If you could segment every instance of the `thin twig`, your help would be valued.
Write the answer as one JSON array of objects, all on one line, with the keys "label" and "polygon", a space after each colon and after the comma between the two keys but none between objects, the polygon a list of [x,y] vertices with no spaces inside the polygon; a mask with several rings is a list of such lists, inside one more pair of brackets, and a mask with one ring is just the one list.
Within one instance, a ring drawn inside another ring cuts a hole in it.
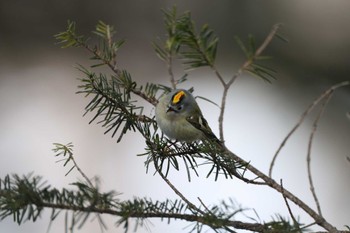
[{"label": "thin twig", "polygon": [[312,226],[318,224],[316,222],[312,222],[314,223],[307,224],[300,228],[301,230],[306,229]]},{"label": "thin twig", "polygon": [[74,158],[73,153],[71,151],[67,151],[69,152],[69,160],[71,160],[73,162],[74,166],[77,170],[79,172],[89,185],[90,187],[94,187],[92,183],[88,177],[86,175],[80,168],[76,162]]},{"label": "thin twig", "polygon": [[224,79],[220,73],[219,71],[214,64],[211,66],[211,67],[214,72],[216,76],[224,87],[227,85]]},{"label": "thin twig", "polygon": [[270,32],[266,38],[265,39],[261,46],[257,49],[255,54],[254,57],[258,57],[266,48],[271,42],[272,40],[275,36],[277,32],[282,25],[283,24],[279,23],[274,25],[273,26]]},{"label": "thin twig", "polygon": [[311,152],[313,140],[314,136],[318,126],[318,122],[323,114],[327,104],[329,101],[333,93],[333,92],[334,91],[330,92],[329,93],[326,97],[318,115],[317,116],[313,124],[312,131],[310,135],[309,140],[307,154],[307,168],[310,190],[312,194],[317,207],[318,212],[321,217],[322,215],[322,214],[319,201],[317,196],[316,193],[313,182],[311,171]]},{"label": "thin twig", "polygon": [[[293,221],[294,225],[298,227],[299,232],[301,232],[301,229],[299,228],[299,224],[295,217],[294,216],[293,212],[292,211],[288,202],[288,200],[284,193],[285,192],[282,192],[282,195],[286,205],[289,213]],[[283,191],[284,191],[283,182],[281,178],[280,183],[282,190]]]},{"label": "thin twig", "polygon": [[269,176],[272,177],[272,173],[275,162],[280,152],[285,145],[288,140],[299,127],[304,121],[307,115],[326,97],[332,92],[341,87],[345,86],[350,85],[350,81],[345,81],[334,85],[325,91],[318,97],[313,101],[301,116],[298,122],[297,123],[291,130],[284,139],[275,153],[272,160],[270,164],[269,172]]},{"label": "thin twig", "polygon": [[213,215],[213,214],[205,204],[200,197],[197,197],[197,198],[205,209],[207,210],[207,212]]},{"label": "thin twig", "polygon": [[158,173],[162,178],[168,185],[183,201],[192,209],[203,215],[205,214],[205,213],[188,200],[176,187],[172,184],[162,172],[159,168],[158,163],[157,165],[156,160],[153,155],[153,160],[154,166],[156,170]]}]

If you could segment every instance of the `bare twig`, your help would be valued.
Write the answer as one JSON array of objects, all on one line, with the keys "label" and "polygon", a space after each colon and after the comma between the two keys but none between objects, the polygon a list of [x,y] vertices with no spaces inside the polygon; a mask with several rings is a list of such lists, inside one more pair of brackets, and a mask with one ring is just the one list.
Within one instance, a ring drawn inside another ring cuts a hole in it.
[{"label": "bare twig", "polygon": [[328,89],[324,92],[312,102],[309,106],[301,116],[299,121],[297,123],[291,130],[284,139],[275,153],[275,154],[270,164],[269,173],[270,178],[272,175],[273,168],[278,155],[288,140],[299,127],[304,121],[307,115],[325,98],[332,92],[341,87],[347,86],[350,85],[350,81],[345,81],[334,85]]},{"label": "bare twig", "polygon": [[312,131],[310,135],[307,153],[307,168],[310,190],[312,194],[317,207],[318,212],[321,217],[322,215],[322,214],[319,201],[317,196],[316,193],[313,182],[311,171],[311,152],[314,135],[316,131],[318,126],[318,122],[323,114],[327,104],[329,101],[333,93],[333,91],[329,92],[325,99],[321,109],[315,120],[313,124]]},{"label": "bare twig", "polygon": [[277,32],[282,25],[281,23],[278,23],[274,25],[273,26],[270,32],[266,38],[265,39],[261,46],[256,50],[255,57],[258,57],[266,48],[271,42],[274,37],[276,36]]},{"label": "bare twig", "polygon": [[200,197],[197,197],[197,198],[205,209],[206,209],[208,213],[212,214],[212,213],[202,200]]},{"label": "bare twig", "polygon": [[[293,212],[292,211],[288,202],[288,200],[284,193],[285,192],[282,192],[282,195],[284,199],[286,205],[289,213],[293,221],[294,225],[298,227],[299,229],[299,232],[301,232],[300,228],[299,228],[299,224],[295,217],[294,216]],[[281,178],[280,183],[282,190],[283,191],[284,191],[283,182]]]},{"label": "bare twig", "polygon": [[158,163],[157,165],[156,160],[153,156],[153,160],[154,166],[155,168],[158,173],[162,178],[175,193],[189,206],[192,210],[197,211],[197,212],[202,214],[202,215],[206,214],[204,212],[191,202],[172,184],[162,172],[159,168]]}]

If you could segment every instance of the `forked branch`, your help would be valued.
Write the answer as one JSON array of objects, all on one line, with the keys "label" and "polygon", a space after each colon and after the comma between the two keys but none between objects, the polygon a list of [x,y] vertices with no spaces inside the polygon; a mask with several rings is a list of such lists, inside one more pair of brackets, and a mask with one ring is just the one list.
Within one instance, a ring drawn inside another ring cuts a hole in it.
[{"label": "forked branch", "polygon": [[313,101],[301,116],[299,120],[296,124],[290,131],[287,135],[283,140],[273,157],[273,158],[270,164],[269,172],[269,176],[272,177],[272,173],[275,162],[279,154],[285,145],[288,140],[300,126],[304,121],[307,116],[320,102],[326,98],[332,93],[339,88],[343,87],[348,86],[350,85],[350,81],[345,81],[334,85],[325,91]]},{"label": "forked branch", "polygon": [[[229,90],[232,85],[241,74],[250,67],[253,63],[263,52],[271,42],[272,40],[276,35],[281,25],[282,24],[277,24],[272,27],[272,28],[270,32],[267,36],[263,42],[256,51],[254,51],[253,55],[249,56],[248,58],[228,82],[220,82],[223,84],[223,88],[224,88],[222,97],[221,101],[219,119],[218,117],[219,125],[219,133],[220,139],[223,143],[224,141],[224,127],[223,127],[226,104],[227,95]],[[218,76],[219,80],[223,80],[218,70],[214,67],[215,74]]]}]

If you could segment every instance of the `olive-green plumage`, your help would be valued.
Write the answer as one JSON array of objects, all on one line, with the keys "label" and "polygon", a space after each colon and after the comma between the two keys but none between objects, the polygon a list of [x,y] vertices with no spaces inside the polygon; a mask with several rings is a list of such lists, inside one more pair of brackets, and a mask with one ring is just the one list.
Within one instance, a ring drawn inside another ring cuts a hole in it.
[{"label": "olive-green plumage", "polygon": [[161,97],[157,106],[156,107],[156,119],[159,126],[163,133],[169,137],[170,139],[174,139],[179,141],[192,142],[198,140],[214,140],[218,142],[220,141],[217,138],[212,132],[206,121],[203,116],[199,107],[195,99],[189,91],[182,89],[176,89],[165,95]]}]

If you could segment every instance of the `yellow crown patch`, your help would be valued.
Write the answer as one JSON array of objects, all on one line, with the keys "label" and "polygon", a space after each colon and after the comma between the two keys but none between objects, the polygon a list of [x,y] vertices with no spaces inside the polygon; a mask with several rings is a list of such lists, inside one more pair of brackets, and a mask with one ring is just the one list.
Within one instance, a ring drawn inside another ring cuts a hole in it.
[{"label": "yellow crown patch", "polygon": [[181,101],[181,99],[185,96],[185,92],[184,91],[180,91],[174,95],[172,101],[175,105],[176,104]]}]

